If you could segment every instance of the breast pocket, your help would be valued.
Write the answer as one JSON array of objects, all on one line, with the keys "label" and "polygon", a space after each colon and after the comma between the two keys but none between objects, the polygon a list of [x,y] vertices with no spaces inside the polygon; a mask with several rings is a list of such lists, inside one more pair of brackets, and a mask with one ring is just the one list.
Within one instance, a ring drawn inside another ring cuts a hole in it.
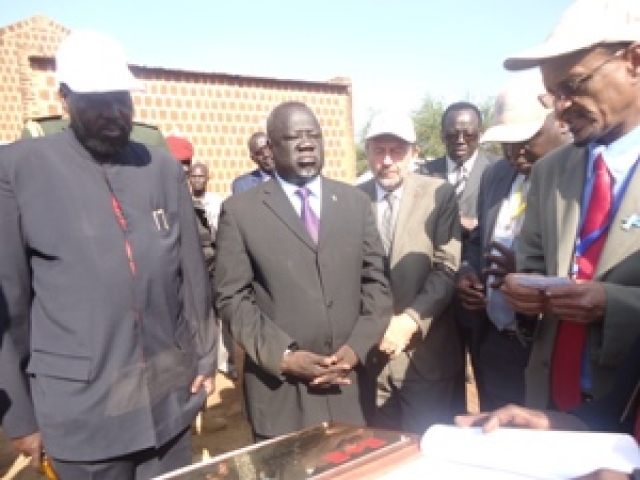
[{"label": "breast pocket", "polygon": [[64,354],[56,352],[50,352],[39,350],[34,350],[31,355],[27,369],[27,373],[37,376],[43,376],[79,382],[89,382],[92,378],[92,361],[90,357]]}]

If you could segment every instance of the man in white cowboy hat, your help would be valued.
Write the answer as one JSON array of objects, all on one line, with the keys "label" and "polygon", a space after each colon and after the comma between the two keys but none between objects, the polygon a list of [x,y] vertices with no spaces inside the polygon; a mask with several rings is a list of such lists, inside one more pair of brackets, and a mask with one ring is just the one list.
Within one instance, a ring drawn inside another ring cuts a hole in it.
[{"label": "man in white cowboy hat", "polygon": [[[516,251],[517,270],[528,274],[507,276],[503,290],[514,311],[532,315],[544,313],[539,334],[534,343],[527,371],[527,405],[543,408],[549,404],[561,410],[571,409],[592,397],[599,397],[611,388],[615,368],[640,332],[640,177],[637,166],[640,155],[640,3],[636,0],[578,0],[567,10],[545,43],[507,59],[504,66],[512,71],[540,66],[547,92],[540,100],[555,112],[559,121],[566,123],[574,138],[573,144],[559,149],[537,163],[532,173],[527,209]],[[540,274],[558,278],[541,278],[530,274]]]},{"label": "man in white cowboy hat", "polygon": [[497,97],[493,124],[480,139],[481,143],[496,142],[501,144],[505,157],[486,169],[481,182],[478,199],[478,224],[472,231],[463,256],[463,263],[458,274],[457,289],[463,308],[476,315],[475,320],[482,325],[478,353],[478,369],[482,372],[477,378],[480,403],[483,410],[493,410],[509,403],[523,403],[525,393],[524,372],[529,356],[532,338],[538,323],[538,315],[528,316],[514,312],[505,301],[503,294],[499,289],[506,274],[515,272],[514,252],[524,217],[531,169],[538,159],[572,139],[565,128],[560,127],[552,110],[543,107],[537,97],[545,92],[540,72],[537,70],[517,75],[506,84]]},{"label": "man in white cowboy hat", "polygon": [[213,387],[217,333],[211,310],[210,289],[196,228],[193,205],[182,168],[168,152],[129,140],[134,109],[130,92],[143,88],[130,72],[121,46],[105,34],[82,30],[69,35],[58,48],[56,63],[60,94],[70,118],[70,128],[60,133],[21,141],[0,148],[0,331],[0,387],[7,399],[1,427],[18,449],[38,463],[43,448],[61,479],[146,479],[191,463],[189,427]]}]

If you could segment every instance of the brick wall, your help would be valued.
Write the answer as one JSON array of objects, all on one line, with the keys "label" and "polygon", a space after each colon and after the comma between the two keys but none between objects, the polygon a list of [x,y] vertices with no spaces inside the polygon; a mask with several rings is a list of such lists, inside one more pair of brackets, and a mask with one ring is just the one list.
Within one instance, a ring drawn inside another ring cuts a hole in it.
[{"label": "brick wall", "polygon": [[[145,93],[134,95],[137,120],[157,125],[165,135],[177,132],[193,142],[195,149],[194,160],[206,163],[210,171],[209,190],[227,196],[233,178],[254,168],[245,142],[254,131],[264,131],[266,118],[273,107],[286,100],[299,100],[309,105],[318,116],[325,138],[325,175],[350,182],[355,178],[355,156],[352,117],[351,85],[349,79],[339,78],[329,82],[315,82],[239,76],[206,72],[196,72],[152,67],[132,66],[133,74],[145,83]],[[17,113],[0,125],[0,140],[12,140],[16,138],[26,118],[62,113],[57,98],[52,53],[56,48],[50,47],[45,53],[27,55],[28,79],[19,93],[14,93]],[[0,29],[0,42],[5,37]]]},{"label": "brick wall", "polygon": [[[0,142],[6,142],[14,140],[20,133],[24,119],[33,116],[37,113],[30,110],[36,103],[32,95],[35,90],[31,84],[32,80],[29,57],[33,55],[48,56],[53,56],[61,39],[68,35],[69,30],[44,16],[36,16],[0,29],[0,106]],[[49,105],[43,105],[37,109],[41,109],[46,113]]]}]

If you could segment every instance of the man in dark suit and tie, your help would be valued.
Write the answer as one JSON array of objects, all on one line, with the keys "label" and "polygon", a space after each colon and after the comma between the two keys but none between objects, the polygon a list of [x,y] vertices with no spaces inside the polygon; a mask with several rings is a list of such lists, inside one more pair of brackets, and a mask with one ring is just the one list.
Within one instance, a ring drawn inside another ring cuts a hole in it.
[{"label": "man in dark suit and tie", "polygon": [[[425,162],[422,166],[421,173],[446,180],[454,186],[459,205],[460,219],[462,226],[462,246],[463,252],[471,231],[477,224],[477,199],[480,182],[484,170],[493,163],[493,158],[478,150],[478,142],[482,127],[482,116],[476,105],[468,102],[456,102],[446,108],[441,120],[441,137],[446,149],[446,155],[431,161]],[[461,348],[460,354],[466,364],[466,354],[469,353],[476,381],[481,374],[478,368],[478,347],[481,335],[481,326],[461,308],[458,302],[454,300],[454,315],[458,326]],[[466,394],[464,373],[458,380],[455,411],[466,412]]]},{"label": "man in dark suit and tie", "polygon": [[457,286],[462,305],[471,315],[476,314],[476,322],[485,325],[479,346],[478,368],[481,372],[476,381],[481,407],[484,411],[496,409],[509,403],[524,403],[524,370],[528,361],[532,338],[537,326],[538,316],[516,315],[506,302],[500,289],[505,275],[515,271],[514,251],[524,216],[529,185],[529,175],[535,162],[552,150],[570,141],[571,137],[566,130],[559,127],[552,110],[544,109],[537,97],[545,91],[540,73],[536,71],[515,76],[498,95],[495,107],[495,119],[493,124],[481,138],[481,142],[501,142],[505,157],[485,170],[478,195],[478,224],[472,231],[463,256],[463,264],[458,273]]},{"label": "man in dark suit and tie", "polygon": [[447,423],[451,421],[455,379],[463,369],[456,330],[450,304],[454,291],[454,277],[460,262],[460,225],[455,191],[446,181],[415,174],[410,171],[411,160],[416,156],[416,137],[413,121],[406,115],[393,112],[382,112],[372,118],[367,137],[365,150],[373,178],[359,186],[369,197],[377,217],[385,251],[393,296],[394,314],[380,346],[382,371],[378,375],[376,426],[423,434],[433,423]]},{"label": "man in dark suit and tie", "polygon": [[219,314],[245,352],[244,390],[249,420],[257,439],[270,438],[323,422],[340,421],[363,426],[366,411],[374,405],[375,380],[368,375],[364,367],[387,327],[391,313],[389,285],[384,273],[384,252],[368,198],[356,188],[321,176],[324,159],[322,130],[313,112],[302,102],[286,102],[276,107],[268,117],[267,132],[273,151],[276,174],[272,179],[240,195],[234,195],[223,203],[218,232],[218,259],[215,272],[215,297]]},{"label": "man in dark suit and tie", "polygon": [[257,132],[252,134],[248,141],[248,146],[251,158],[259,168],[238,177],[232,182],[232,192],[233,194],[248,190],[270,179],[274,173],[273,153],[266,134],[262,132]]}]

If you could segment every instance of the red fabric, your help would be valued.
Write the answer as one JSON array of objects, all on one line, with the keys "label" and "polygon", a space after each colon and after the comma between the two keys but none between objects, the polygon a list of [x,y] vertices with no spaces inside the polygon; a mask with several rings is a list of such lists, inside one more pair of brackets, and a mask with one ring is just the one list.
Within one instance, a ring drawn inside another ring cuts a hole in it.
[{"label": "red fabric", "polygon": [[125,234],[124,243],[125,250],[129,263],[129,265],[132,275],[136,275],[136,266],[133,257],[131,245],[126,236],[127,224],[123,214],[121,206],[119,202],[116,197],[112,195],[112,206],[117,220],[121,228]]},{"label": "red fabric", "polygon": [[194,155],[194,149],[192,144],[188,140],[184,138],[171,135],[165,138],[170,151],[173,156],[179,161],[183,163],[189,163]]},{"label": "red fabric", "polygon": [[638,444],[639,443],[640,445],[640,404],[638,404],[638,406],[636,410],[636,415],[634,431],[634,436]]},{"label": "red fabric", "polygon": [[[551,381],[551,395],[556,407],[561,411],[565,411],[575,407],[581,403],[581,387],[580,383],[581,363],[586,337],[586,326],[581,323],[560,320],[558,331],[554,348]],[[611,175],[602,156],[598,155],[595,161],[595,176],[591,196],[584,223],[579,238],[584,239],[607,224],[612,203]],[[577,260],[578,270],[575,279],[582,280],[592,280],[608,232],[604,231]]]}]

